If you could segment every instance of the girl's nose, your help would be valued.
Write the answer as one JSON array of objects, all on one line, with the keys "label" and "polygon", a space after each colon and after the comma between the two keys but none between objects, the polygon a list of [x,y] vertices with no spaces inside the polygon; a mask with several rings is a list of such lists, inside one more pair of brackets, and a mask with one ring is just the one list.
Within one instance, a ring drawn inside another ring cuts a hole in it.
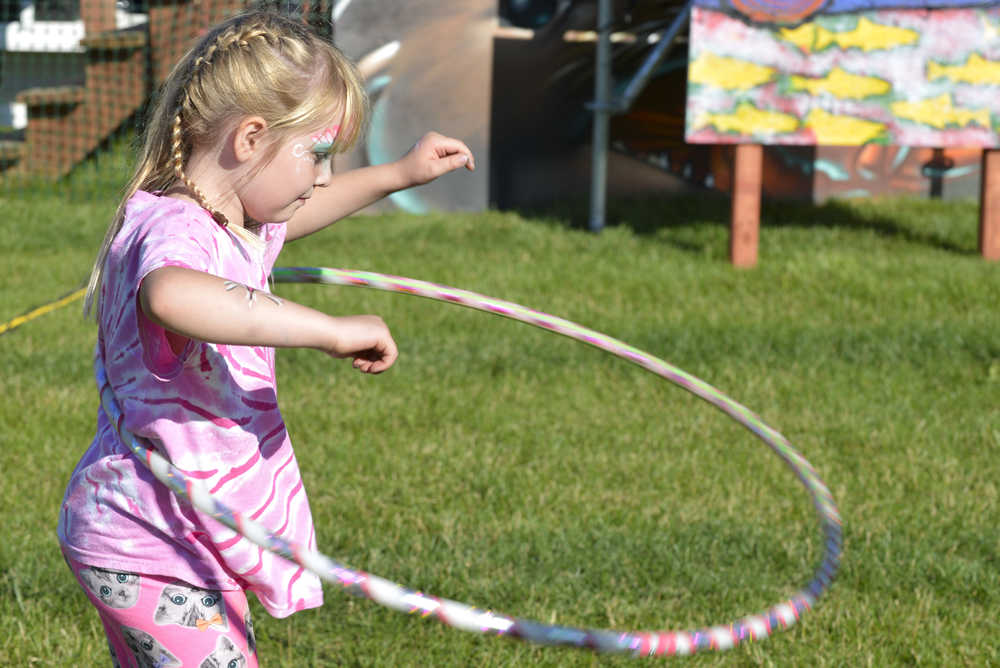
[{"label": "girl's nose", "polygon": [[318,163],[315,174],[314,185],[318,187],[323,187],[329,184],[332,176],[332,156],[329,156]]}]

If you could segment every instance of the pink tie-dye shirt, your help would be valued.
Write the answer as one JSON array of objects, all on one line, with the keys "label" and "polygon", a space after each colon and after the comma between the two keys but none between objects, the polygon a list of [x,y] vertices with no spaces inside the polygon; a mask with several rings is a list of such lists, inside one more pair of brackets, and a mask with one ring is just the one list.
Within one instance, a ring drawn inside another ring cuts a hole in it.
[{"label": "pink tie-dye shirt", "polygon": [[[204,210],[190,203],[140,191],[129,200],[124,224],[110,248],[103,281],[97,349],[130,431],[151,440],[175,466],[202,482],[214,496],[289,540],[315,548],[315,535],[308,501],[276,398],[274,354],[273,348],[211,344],[190,339],[180,354],[175,356],[163,329],[146,318],[136,302],[142,279],[158,267],[177,266],[206,272],[261,291],[268,291],[267,278],[284,241],[285,225],[265,225],[259,232],[268,245],[261,255],[214,222]],[[207,589],[247,588],[255,593],[268,612],[277,617],[322,604],[322,591],[317,576],[264,550],[172,495],[124,446],[100,409],[96,437],[71,476],[60,515],[59,538],[67,554],[80,563],[117,570],[173,577]]]}]

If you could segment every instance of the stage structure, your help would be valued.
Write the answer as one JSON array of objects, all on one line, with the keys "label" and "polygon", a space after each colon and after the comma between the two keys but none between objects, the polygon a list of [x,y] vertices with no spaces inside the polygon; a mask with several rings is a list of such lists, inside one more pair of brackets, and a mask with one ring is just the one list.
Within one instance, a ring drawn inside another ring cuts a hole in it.
[{"label": "stage structure", "polygon": [[[810,200],[903,193],[942,197],[981,196],[980,247],[985,258],[1000,259],[1000,125],[1000,5],[994,0],[924,2],[836,0],[458,0],[319,0],[279,4],[326,30],[337,45],[358,62],[372,101],[371,131],[352,154],[338,158],[338,169],[393,160],[430,128],[465,139],[475,153],[480,169],[397,194],[381,205],[412,211],[558,207],[579,213],[589,204],[590,229],[603,228],[607,197],[658,196],[704,188],[733,193],[731,258],[738,266],[756,263],[760,197]],[[0,188],[16,187],[18,173],[60,179],[131,134],[166,70],[207,25],[244,7],[244,0],[0,0],[0,127]]]}]

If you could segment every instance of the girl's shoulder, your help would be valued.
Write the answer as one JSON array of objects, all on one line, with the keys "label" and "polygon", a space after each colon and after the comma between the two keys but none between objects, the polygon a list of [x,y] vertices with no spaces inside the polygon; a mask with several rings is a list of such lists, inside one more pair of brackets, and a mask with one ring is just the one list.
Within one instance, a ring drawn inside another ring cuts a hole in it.
[{"label": "girl's shoulder", "polygon": [[[122,228],[111,248],[111,254],[120,257],[131,255],[140,258],[139,265],[150,264],[154,258],[223,276],[246,283],[257,283],[243,275],[255,268],[269,273],[284,243],[285,229],[284,224],[264,224],[257,231],[259,243],[252,243],[218,224],[204,208],[191,201],[139,190],[128,199]],[[259,271],[250,271],[255,276]]]},{"label": "girl's shoulder", "polygon": [[170,264],[216,273],[227,261],[224,239],[220,238],[218,226],[202,208],[186,201],[139,190],[127,200],[123,223],[110,248],[108,260],[112,267],[117,265],[119,274],[137,273],[140,278],[153,269]]},{"label": "girl's shoulder", "polygon": [[216,224],[205,210],[196,204],[180,199],[140,190],[131,196],[126,204],[124,227],[136,228],[153,226],[165,222],[177,223],[210,232]]},{"label": "girl's shoulder", "polygon": [[[236,234],[237,230],[227,231],[214,220],[206,209],[191,201],[139,190],[126,202],[126,217],[123,227],[142,228],[149,228],[162,223],[171,223],[173,232],[183,229],[200,236],[229,238],[241,245],[251,245],[244,235]],[[255,233],[260,240],[261,248],[257,250],[264,253],[264,247],[283,246],[286,234],[286,225],[282,223],[270,223],[260,225]]]},{"label": "girl's shoulder", "polygon": [[206,249],[213,249],[213,255],[223,251],[225,244],[220,242],[227,236],[205,210],[196,204],[185,200],[138,190],[127,202],[125,216],[119,236],[124,247],[149,246],[181,247],[190,246]]}]

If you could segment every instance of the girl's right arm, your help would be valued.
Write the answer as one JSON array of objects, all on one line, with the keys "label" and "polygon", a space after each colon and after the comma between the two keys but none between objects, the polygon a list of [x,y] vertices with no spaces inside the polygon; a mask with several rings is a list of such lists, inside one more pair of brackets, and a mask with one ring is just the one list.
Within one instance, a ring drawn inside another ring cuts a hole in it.
[{"label": "girl's right arm", "polygon": [[380,373],[393,365],[399,352],[387,326],[378,316],[364,315],[336,317],[206,273],[180,267],[169,266],[153,270],[142,281],[139,291],[139,304],[147,318],[167,330],[183,337],[213,343],[278,347],[306,347],[321,350],[335,357],[352,357],[354,367],[366,373]]},{"label": "girl's right arm", "polygon": [[395,192],[430,182],[447,173],[463,167],[473,172],[475,168],[474,155],[462,141],[429,131],[404,156],[394,162],[359,168],[333,175],[327,185],[316,188],[311,198],[287,222],[286,241],[292,241],[322,229],[347,216]]}]

